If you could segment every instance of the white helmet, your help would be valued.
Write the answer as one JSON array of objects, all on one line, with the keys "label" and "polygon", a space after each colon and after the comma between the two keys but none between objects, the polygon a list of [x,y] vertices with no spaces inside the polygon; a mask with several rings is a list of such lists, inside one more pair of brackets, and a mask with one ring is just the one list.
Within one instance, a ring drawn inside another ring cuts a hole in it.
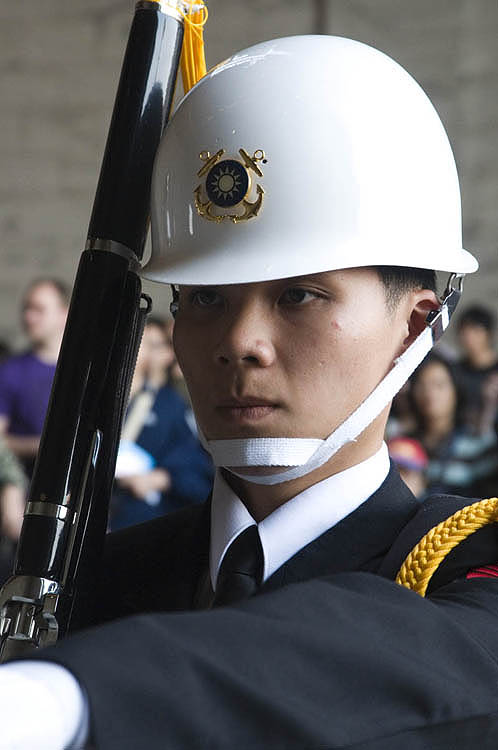
[{"label": "white helmet", "polygon": [[152,196],[152,257],[142,274],[149,279],[180,284],[215,284],[257,282],[349,267],[379,265],[409,266],[462,273],[476,271],[477,261],[462,248],[460,197],[457,173],[448,137],[430,100],[410,75],[388,56],[362,43],[339,37],[305,36],[271,40],[242,51],[211,71],[183,99],[165,132],[156,160]]},{"label": "white helmet", "polygon": [[[353,267],[381,265],[423,268],[461,274],[477,270],[477,260],[462,248],[460,194],[454,158],[444,128],[430,100],[410,75],[386,55],[364,44],[339,37],[307,36],[269,41],[239,53],[210,72],[185,97],[166,129],[156,160],[152,196],[152,257],[142,274],[149,279],[177,284],[221,284],[258,282]],[[425,329],[363,403],[325,440],[284,437],[204,441],[216,465],[228,467],[261,466],[292,467],[272,475],[238,474],[253,483],[274,484],[297,478],[320,467],[345,444],[354,440],[386,406],[445,329],[461,290],[451,282],[439,310],[431,313]]]}]

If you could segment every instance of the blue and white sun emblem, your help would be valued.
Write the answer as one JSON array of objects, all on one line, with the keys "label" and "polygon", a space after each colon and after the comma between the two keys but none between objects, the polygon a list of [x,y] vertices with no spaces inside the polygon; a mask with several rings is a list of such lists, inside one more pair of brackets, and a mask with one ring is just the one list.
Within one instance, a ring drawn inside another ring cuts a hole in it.
[{"label": "blue and white sun emblem", "polygon": [[217,206],[225,208],[234,206],[242,201],[246,195],[249,187],[249,176],[244,166],[238,161],[231,159],[225,159],[212,167],[207,176],[206,183],[206,192],[211,202]]},{"label": "blue and white sun emblem", "polygon": [[252,156],[243,148],[238,149],[240,161],[236,158],[222,158],[226,149],[221,148],[214,154],[206,150],[200,152],[199,157],[203,163],[196,175],[204,180],[193,190],[197,213],[206,220],[218,223],[228,221],[237,224],[257,217],[261,209],[265,190],[256,180],[263,178],[262,166],[268,162],[262,149],[257,149]]}]

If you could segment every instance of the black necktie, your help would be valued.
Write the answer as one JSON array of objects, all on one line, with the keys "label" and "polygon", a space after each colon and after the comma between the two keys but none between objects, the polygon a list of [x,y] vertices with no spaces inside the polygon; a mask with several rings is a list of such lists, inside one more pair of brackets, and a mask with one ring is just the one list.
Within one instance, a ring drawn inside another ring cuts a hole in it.
[{"label": "black necktie", "polygon": [[256,525],[252,525],[242,532],[230,545],[224,557],[218,574],[213,606],[228,605],[250,597],[255,593],[261,584],[263,573],[263,552],[258,530]]}]

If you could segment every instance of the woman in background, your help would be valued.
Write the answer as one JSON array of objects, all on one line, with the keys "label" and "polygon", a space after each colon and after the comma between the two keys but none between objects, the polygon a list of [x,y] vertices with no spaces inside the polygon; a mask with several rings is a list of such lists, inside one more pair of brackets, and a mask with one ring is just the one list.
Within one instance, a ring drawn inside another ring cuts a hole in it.
[{"label": "woman in background", "polygon": [[434,354],[428,357],[412,376],[411,385],[411,398],[417,427],[413,436],[421,442],[429,458],[427,469],[428,494],[442,493],[459,494],[467,497],[496,495],[496,477],[498,470],[498,452],[496,434],[490,428],[476,435],[463,423],[464,405],[451,364]]},{"label": "woman in background", "polygon": [[113,530],[151,519],[182,507],[187,504],[204,501],[210,492],[213,474],[211,462],[188,423],[188,409],[184,400],[168,383],[168,370],[174,361],[175,356],[163,321],[157,318],[148,318],[138,356],[131,389],[131,396],[123,428],[116,469],[116,479],[111,506],[109,526]]}]

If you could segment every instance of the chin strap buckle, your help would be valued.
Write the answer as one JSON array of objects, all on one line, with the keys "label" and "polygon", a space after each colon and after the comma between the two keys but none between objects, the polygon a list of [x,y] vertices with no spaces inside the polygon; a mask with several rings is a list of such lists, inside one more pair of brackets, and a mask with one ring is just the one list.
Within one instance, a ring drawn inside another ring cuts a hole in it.
[{"label": "chin strap buckle", "polygon": [[171,285],[171,288],[173,299],[169,306],[170,312],[173,318],[175,318],[179,308],[179,290],[175,285]]},{"label": "chin strap buckle", "polygon": [[446,329],[463,292],[464,275],[455,273],[450,276],[439,308],[430,312],[427,316],[426,321],[431,330],[433,341],[435,343],[439,340]]}]

